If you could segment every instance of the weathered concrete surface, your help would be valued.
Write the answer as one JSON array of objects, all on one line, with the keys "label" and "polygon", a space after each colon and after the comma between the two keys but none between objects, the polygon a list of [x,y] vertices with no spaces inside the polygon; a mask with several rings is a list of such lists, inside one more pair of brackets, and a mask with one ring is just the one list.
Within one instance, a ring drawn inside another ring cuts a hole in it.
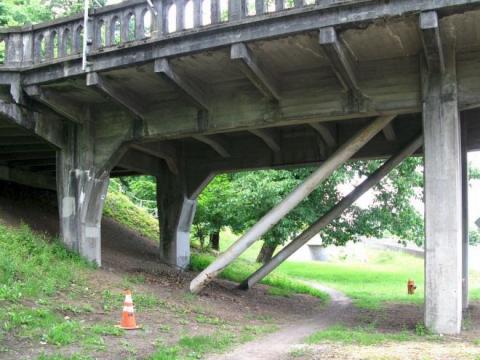
[{"label": "weathered concrete surface", "polygon": [[[297,0],[293,9],[285,9],[282,1],[275,1],[275,11],[267,13],[260,0],[256,2],[255,15],[247,16],[244,0],[229,1],[228,19],[222,19],[218,0],[213,0],[209,14],[203,14],[200,0],[194,0],[193,27],[188,30],[183,0],[153,0],[155,16],[144,0],[132,0],[93,11],[87,30],[80,15],[23,28],[0,30],[0,40],[7,44],[6,62],[0,66],[0,177],[34,186],[49,187],[58,179],[59,198],[64,216],[65,242],[99,263],[97,227],[108,177],[147,174],[157,177],[160,187],[174,190],[159,196],[159,205],[165,211],[161,254],[174,265],[184,267],[188,255],[186,234],[194,211],[194,199],[213,174],[226,171],[321,164],[356,132],[375,117],[389,115],[396,116],[395,121],[356,154],[357,159],[386,158],[402,148],[422,129],[422,111],[427,113],[430,135],[443,131],[443,123],[451,126],[449,113],[433,109],[439,92],[430,84],[450,79],[445,50],[454,45],[456,73],[451,90],[443,89],[448,96],[454,96],[457,109],[467,116],[467,150],[480,149],[480,29],[480,0],[447,0],[427,1],[405,0],[322,0],[311,6]],[[427,181],[441,207],[456,199],[457,192],[435,190],[430,180],[437,178],[438,165],[429,163],[435,169]],[[439,273],[438,282],[445,286],[461,266],[454,247],[454,261],[446,260],[448,274]],[[88,49],[88,72],[82,70],[81,41],[86,29],[92,41]],[[430,287],[427,296],[437,306],[454,306],[443,302]],[[431,325],[446,323],[430,305]],[[173,4],[177,6],[175,23],[169,24],[168,11]],[[420,85],[422,77],[431,80],[423,89],[432,96],[425,97]],[[419,65],[424,59],[431,71],[428,77]],[[429,243],[443,255],[446,244]],[[428,262],[438,271],[438,259],[431,255]],[[454,242],[448,231],[440,227],[441,235]],[[437,226],[434,222],[426,236],[432,237]],[[450,155],[440,152],[438,156],[456,156],[456,150],[449,149]],[[445,99],[444,109],[450,109],[451,99]],[[81,134],[90,128],[88,140]],[[150,28],[147,19],[152,14]]]},{"label": "weathered concrete surface", "polygon": [[425,325],[435,333],[454,334],[460,333],[462,320],[462,187],[461,173],[460,121],[458,112],[456,66],[454,49],[451,44],[445,50],[445,73],[434,69],[426,70],[423,84],[424,94],[423,120],[425,141],[425,227],[426,231],[425,254]]}]

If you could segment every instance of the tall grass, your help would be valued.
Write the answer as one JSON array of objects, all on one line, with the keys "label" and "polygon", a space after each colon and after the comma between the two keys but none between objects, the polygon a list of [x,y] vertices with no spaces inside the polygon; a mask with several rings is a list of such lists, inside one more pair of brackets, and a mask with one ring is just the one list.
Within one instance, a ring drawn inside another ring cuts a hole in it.
[{"label": "tall grass", "polygon": [[78,280],[81,269],[88,268],[88,264],[78,256],[68,251],[56,241],[32,232],[26,225],[16,229],[12,229],[0,224],[0,301],[19,302],[23,297],[34,298],[39,298],[53,295],[58,291],[69,286],[74,280]]}]

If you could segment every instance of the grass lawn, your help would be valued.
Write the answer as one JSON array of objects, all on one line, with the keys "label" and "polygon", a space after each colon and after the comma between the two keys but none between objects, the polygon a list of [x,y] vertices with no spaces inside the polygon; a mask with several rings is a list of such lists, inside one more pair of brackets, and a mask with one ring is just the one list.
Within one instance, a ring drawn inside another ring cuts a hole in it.
[{"label": "grass lawn", "polygon": [[[340,290],[352,298],[357,306],[365,308],[376,308],[387,302],[414,303],[423,304],[424,286],[424,263],[422,259],[405,254],[388,251],[381,251],[371,250],[369,254],[369,259],[368,263],[341,261],[328,263],[308,261],[303,262],[293,261],[288,261],[284,263],[271,274],[279,276],[284,275],[289,277],[316,281],[327,286]],[[480,274],[476,272],[470,272],[470,295],[473,300],[480,300]],[[261,247],[261,242],[257,242],[240,257],[243,261],[253,263]],[[225,250],[237,239],[233,234],[226,232],[221,238],[221,251]],[[227,275],[231,280],[240,282],[249,275],[245,268],[237,273]],[[408,279],[414,279],[418,287],[415,295],[409,296],[406,290]]]}]

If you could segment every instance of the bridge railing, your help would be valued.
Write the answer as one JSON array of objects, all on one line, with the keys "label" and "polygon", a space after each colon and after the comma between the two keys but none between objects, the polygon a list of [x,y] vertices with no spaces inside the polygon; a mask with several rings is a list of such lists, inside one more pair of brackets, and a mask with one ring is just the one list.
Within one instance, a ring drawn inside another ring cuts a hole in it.
[{"label": "bridge railing", "polygon": [[[237,22],[250,17],[261,16],[265,14],[324,3],[329,4],[345,0],[153,0],[153,9],[149,6],[146,0],[130,0],[117,5],[94,9],[90,15],[88,34],[89,53],[98,53],[112,48],[129,46],[155,39],[163,38],[175,33],[226,23]],[[81,14],[70,17],[32,26],[0,30],[0,67],[25,67],[63,61],[81,56],[85,30]]]}]

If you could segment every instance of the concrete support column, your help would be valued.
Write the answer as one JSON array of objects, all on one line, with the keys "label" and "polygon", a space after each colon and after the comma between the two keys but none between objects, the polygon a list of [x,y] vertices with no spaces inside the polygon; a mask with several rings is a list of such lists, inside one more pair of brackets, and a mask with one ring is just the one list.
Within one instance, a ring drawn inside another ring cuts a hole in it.
[{"label": "concrete support column", "polygon": [[469,289],[469,264],[468,260],[469,256],[469,230],[468,207],[468,190],[469,186],[468,179],[468,160],[467,137],[467,118],[462,116],[461,121],[461,150],[462,184],[462,294],[463,310],[467,309],[469,306],[469,297],[468,293]]},{"label": "concrete support column", "polygon": [[425,256],[425,325],[435,333],[456,334],[461,331],[462,309],[462,192],[461,169],[460,126],[457,98],[457,86],[454,48],[449,47],[445,52],[445,71],[428,71],[423,68],[423,118],[425,149],[425,227],[426,233]]},{"label": "concrete support column", "polygon": [[179,174],[175,175],[165,168],[162,172],[161,176],[157,177],[157,199],[160,230],[160,254],[162,261],[184,270],[189,264],[190,258],[190,230],[195,214],[197,201],[194,197],[189,198],[187,194],[187,187],[185,175]]},{"label": "concrete support column", "polygon": [[93,161],[94,155],[91,135],[88,125],[82,127],[72,126],[67,130],[68,146],[59,151],[57,157],[57,194],[58,198],[61,236],[65,245],[72,250],[77,252],[86,259],[101,266],[101,219],[109,181],[109,176],[106,171],[99,175]]}]

